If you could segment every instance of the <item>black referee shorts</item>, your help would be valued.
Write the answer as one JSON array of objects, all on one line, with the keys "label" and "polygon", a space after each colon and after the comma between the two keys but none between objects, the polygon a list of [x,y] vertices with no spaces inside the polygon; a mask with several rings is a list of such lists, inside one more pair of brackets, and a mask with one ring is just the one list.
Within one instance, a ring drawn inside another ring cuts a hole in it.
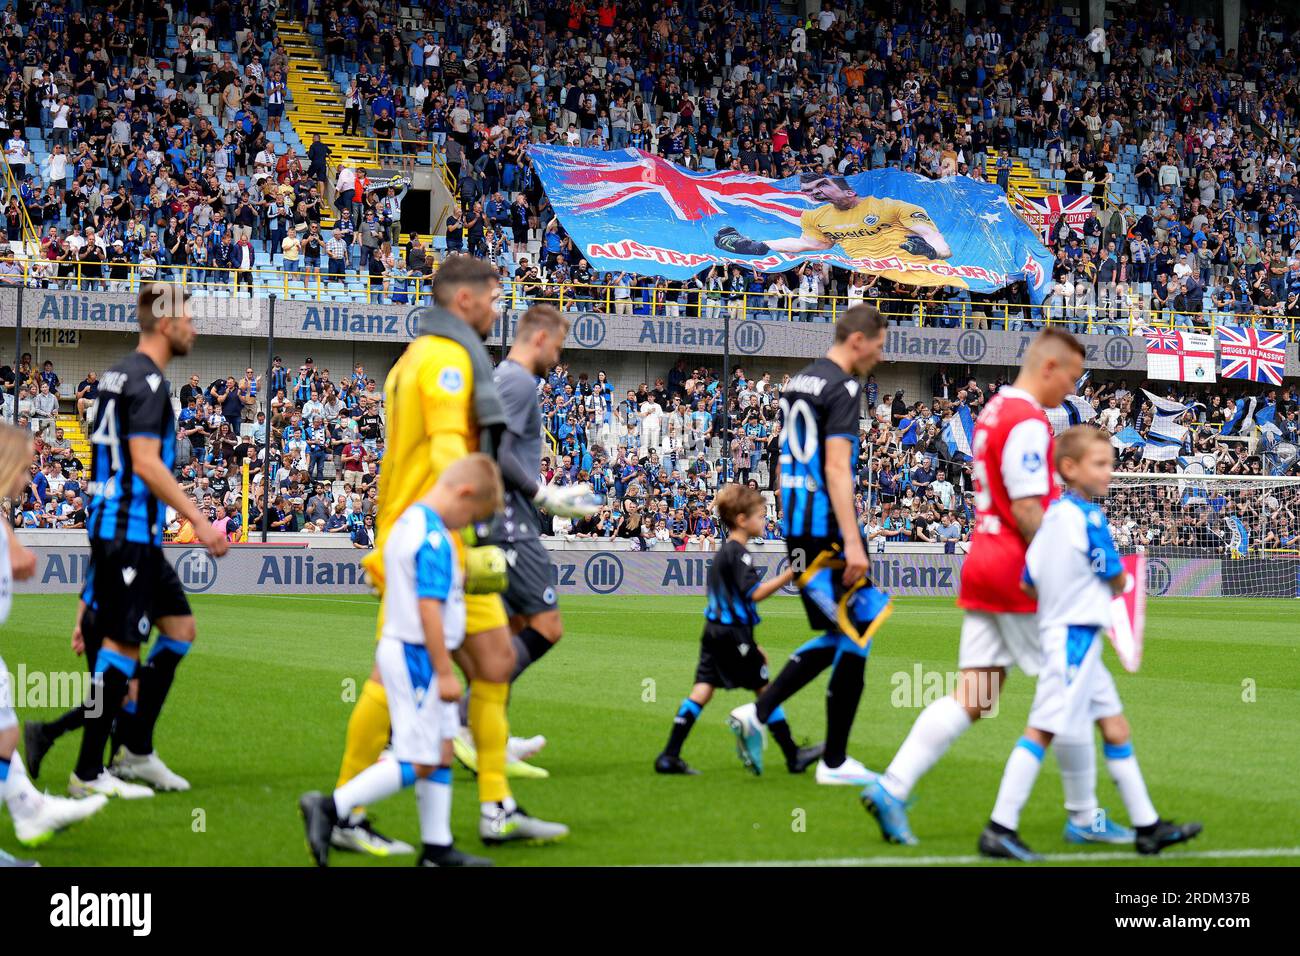
[{"label": "black referee shorts", "polygon": [[[110,542],[92,538],[86,603],[94,608],[94,614],[83,618],[83,636],[87,643],[108,639],[127,645],[141,645],[148,641],[154,622],[161,618],[193,615],[186,595],[173,567],[165,558],[161,547],[129,542]],[[93,628],[93,637],[84,628],[88,621]]]},{"label": "black referee shorts", "polygon": [[508,587],[502,596],[509,615],[529,617],[556,609],[557,599],[554,587],[555,571],[547,551],[537,538],[499,544],[506,554],[508,573]]}]

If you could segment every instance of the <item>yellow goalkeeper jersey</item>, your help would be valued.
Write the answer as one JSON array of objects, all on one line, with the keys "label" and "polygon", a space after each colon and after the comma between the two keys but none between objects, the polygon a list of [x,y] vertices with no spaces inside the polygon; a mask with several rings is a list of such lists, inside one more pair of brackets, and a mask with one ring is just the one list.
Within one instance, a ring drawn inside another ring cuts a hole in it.
[{"label": "yellow goalkeeper jersey", "polygon": [[[887,198],[865,197],[849,210],[841,210],[828,203],[804,212],[801,217],[801,225],[804,235],[837,244],[852,258],[879,260],[897,259],[901,264],[930,265],[932,260],[903,251],[899,246],[912,234],[911,225],[933,226],[933,222],[923,208],[917,205]],[[913,285],[967,285],[960,277],[943,277],[924,270],[871,268],[867,270],[893,280]]]},{"label": "yellow goalkeeper jersey", "polygon": [[473,412],[473,377],[470,357],[461,345],[449,339],[427,335],[413,341],[391,370],[385,382],[386,421],[385,450],[380,477],[373,550],[362,563],[382,594],[384,581],[383,551],[389,533],[400,515],[431,488],[445,468],[452,462],[478,449],[478,431]]}]

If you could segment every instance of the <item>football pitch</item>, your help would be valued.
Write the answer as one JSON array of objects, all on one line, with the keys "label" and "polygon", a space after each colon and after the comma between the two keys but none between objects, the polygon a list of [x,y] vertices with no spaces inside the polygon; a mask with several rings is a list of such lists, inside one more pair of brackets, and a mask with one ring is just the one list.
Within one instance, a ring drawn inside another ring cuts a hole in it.
[{"label": "football pitch", "polygon": [[[508,865],[738,864],[905,865],[978,863],[974,844],[992,806],[1006,757],[1024,727],[1033,683],[1018,673],[1009,683],[998,716],[968,731],[917,788],[911,819],[920,847],[887,846],[851,788],[824,787],[786,773],[775,744],[768,744],[766,775],[756,779],[741,768],[725,720],[727,709],[749,698],[744,692],[720,693],[705,710],[683,752],[700,777],[662,777],[651,771],[678,705],[691,686],[702,618],[699,597],[564,598],[566,637],[515,686],[510,711],[512,732],[550,740],[535,762],[551,771],[551,779],[513,781],[516,796],[529,813],[570,824],[572,837],[555,847],[483,849],[477,838],[477,794],[471,775],[456,767],[453,830],[462,847]],[[194,596],[200,642],[181,668],[157,732],[159,754],[195,788],[145,801],[111,803],[98,816],[31,852],[19,848],[9,820],[0,820],[0,847],[52,866],[305,866],[309,863],[295,801],[302,791],[333,786],[352,699],[371,668],[375,601],[364,597],[254,597]],[[1138,675],[1123,673],[1108,646],[1105,654],[1133,726],[1136,751],[1158,810],[1165,816],[1204,822],[1202,836],[1143,865],[1293,865],[1300,862],[1300,802],[1293,798],[1300,722],[1300,650],[1294,601],[1234,599],[1162,599],[1149,604],[1145,661]],[[947,599],[900,599],[873,647],[849,752],[876,771],[887,764],[918,714],[955,667],[960,614]],[[17,688],[20,718],[49,719],[59,710],[42,706],[33,677],[81,668],[67,647],[75,597],[19,596],[0,636],[0,654],[28,686]],[[1021,834],[1050,864],[1121,865],[1139,861],[1129,847],[1070,847],[1062,838],[1061,786],[1055,761],[1050,756],[1022,821]],[[808,633],[798,601],[780,596],[764,604],[758,635],[775,670]],[[825,728],[824,676],[784,706],[797,739],[820,740]],[[371,809],[381,830],[419,845],[414,796],[406,791]],[[37,786],[64,793],[80,734],[55,744]],[[381,861],[335,852],[333,866],[407,866],[411,856]],[[1126,819],[1099,752],[1101,805]]]}]

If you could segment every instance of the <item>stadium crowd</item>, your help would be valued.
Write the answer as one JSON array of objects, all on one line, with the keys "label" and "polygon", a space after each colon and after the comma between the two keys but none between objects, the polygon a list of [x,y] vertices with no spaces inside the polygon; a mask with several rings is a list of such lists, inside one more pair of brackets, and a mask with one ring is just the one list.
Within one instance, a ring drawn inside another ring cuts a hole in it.
[{"label": "stadium crowd", "polygon": [[[819,318],[861,299],[876,300],[897,320],[944,324],[999,320],[987,303],[1023,304],[1023,286],[985,297],[947,289],[916,290],[814,264],[771,277],[718,267],[686,283],[592,271],[552,214],[525,152],[532,142],[646,150],[686,166],[784,176],[812,170],[840,175],[891,165],[929,176],[964,175],[1007,183],[1013,158],[1024,148],[1067,193],[1094,192],[1094,214],[1073,229],[1062,216],[1048,231],[1057,259],[1046,315],[1069,322],[1123,323],[1148,306],[1185,325],[1217,313],[1248,313],[1279,321],[1300,314],[1300,263],[1296,257],[1297,20],[1293,12],[1246,9],[1239,43],[1222,43],[1215,23],[1161,8],[1111,7],[1108,26],[1089,31],[1052,3],[968,3],[965,12],[878,0],[830,0],[803,20],[758,0],[543,2],[514,6],[441,1],[420,7],[426,29],[404,29],[393,2],[324,0],[309,11],[328,67],[350,73],[343,127],[377,137],[403,156],[438,149],[457,185],[462,206],[440,228],[439,246],[494,259],[522,297],[562,298],[578,309],[713,315],[734,307],[769,317]],[[33,284],[118,288],[189,265],[200,284],[249,292],[261,249],[270,250],[269,264],[305,279],[350,273],[369,275],[372,299],[413,297],[438,256],[417,237],[401,248],[401,194],[371,187],[370,170],[333,166],[326,144],[293,140],[284,119],[288,59],[270,3],[155,3],[35,8],[28,23],[6,7],[0,72],[7,70],[0,139],[20,194],[7,197],[6,226],[11,242],[25,229],[20,201],[40,234],[43,265],[25,272]],[[0,281],[23,281],[19,263],[0,267]],[[36,164],[29,133],[35,131],[45,158]],[[1042,313],[1022,312],[1015,326],[1042,321]]]},{"label": "stadium crowd", "polygon": [[[1214,23],[1161,9],[1113,8],[1107,28],[1087,32],[1051,3],[968,3],[965,14],[936,5],[830,0],[804,21],[762,2],[541,2],[518,8],[446,1],[427,5],[428,29],[402,31],[394,4],[327,0],[311,6],[329,68],[351,73],[344,123],[412,153],[440,150],[461,197],[440,245],[495,260],[517,303],[562,298],[569,309],[714,317],[727,308],[769,317],[818,318],[859,301],[874,301],[899,321],[978,324],[1024,302],[1023,287],[983,297],[956,290],[916,290],[814,264],[771,277],[719,266],[685,282],[592,271],[552,213],[525,154],[531,142],[645,150],[691,167],[785,176],[807,171],[845,174],[892,165],[928,176],[992,176],[1004,187],[1019,149],[1037,150],[1068,196],[1091,189],[1095,212],[1075,231],[1061,218],[1048,232],[1057,260],[1047,314],[1072,322],[1122,323],[1140,303],[1194,325],[1217,313],[1300,315],[1295,138],[1300,101],[1294,13],[1247,11],[1239,44],[1222,44]],[[436,266],[436,253],[416,238],[403,250],[398,190],[370,190],[367,169],[333,168],[324,143],[285,148],[286,51],[275,30],[276,4],[261,2],[42,6],[20,20],[13,5],[2,11],[0,141],[17,189],[5,207],[9,240],[23,238],[24,208],[41,236],[41,267],[0,262],[0,281],[109,288],[202,265],[211,284],[250,290],[254,240],[266,243],[273,265],[305,275],[361,270],[397,300]],[[680,362],[654,387],[552,373],[539,396],[556,451],[545,465],[550,481],[590,480],[611,504],[596,518],[554,532],[704,546],[718,535],[709,497],[725,477],[772,487],[780,385],[769,374],[727,382]],[[263,482],[260,447],[273,448],[272,528],[364,533],[382,450],[382,395],[355,371],[336,383],[309,361],[269,383],[251,370],[181,388],[179,471],[196,499],[238,534],[241,466],[247,460],[254,490]],[[873,541],[960,541],[969,531],[969,470],[943,440],[944,425],[963,401],[975,412],[1000,383],[960,387],[945,380],[923,397],[869,395],[860,466],[860,512]],[[85,473],[56,427],[58,388],[18,365],[5,398],[41,435],[26,526],[77,526]],[[1189,453],[1215,455],[1215,472],[1263,473],[1279,463],[1219,433],[1236,393],[1201,394]],[[1109,432],[1150,424],[1142,398],[1113,383],[1084,394]],[[1296,408],[1290,389],[1275,397],[1280,441],[1295,441]],[[1137,445],[1123,448],[1119,468],[1173,470],[1178,463],[1143,461]],[[1014,327],[1034,326],[1042,314],[1013,310]],[[88,374],[76,402],[83,415],[95,384]],[[49,151],[35,163],[30,133]],[[248,521],[261,522],[256,493]]]},{"label": "stadium crowd", "polygon": [[[543,378],[537,391],[549,448],[539,470],[542,480],[559,484],[588,482],[607,503],[597,515],[576,521],[546,518],[545,534],[630,539],[636,548],[712,549],[723,536],[712,507],[713,494],[726,482],[750,483],[767,494],[769,513],[765,537],[778,538],[780,395],[789,375],[754,374],[739,366],[724,387],[716,370],[679,360],[652,383],[612,383],[603,371],[575,371],[560,363]],[[271,467],[270,531],[349,535],[355,548],[369,548],[384,448],[384,401],[379,380],[360,365],[337,377],[308,357],[295,368],[276,357],[268,377],[248,367],[207,383],[194,373],[177,389],[178,429],[176,473],[197,504],[235,540],[243,533],[243,465],[248,464],[248,528],[260,530],[265,459]],[[873,375],[865,382],[855,502],[864,533],[878,550],[893,542],[921,542],[953,548],[969,537],[974,510],[969,459],[951,437],[950,423],[964,405],[973,421],[1004,380],[978,381],[976,369],[938,367],[923,399],[881,390]],[[1143,383],[1158,397],[1189,406],[1177,420],[1189,427],[1187,442],[1174,460],[1149,461],[1139,440],[1149,433],[1155,411],[1140,389],[1114,381],[1087,383],[1078,397],[1083,416],[1115,438],[1118,472],[1176,473],[1192,462],[1211,475],[1265,476],[1300,473],[1300,399],[1294,385],[1278,389],[1233,382],[1209,388],[1178,383]],[[84,527],[88,463],[79,459],[58,420],[61,379],[51,360],[37,366],[26,353],[15,366],[0,365],[5,417],[37,432],[31,480],[16,526],[34,528]],[[66,402],[86,432],[98,390],[97,373],[88,370]],[[1267,434],[1240,420],[1237,398],[1254,398],[1255,418],[1271,407]],[[1288,517],[1286,525],[1261,530],[1287,535],[1300,524]],[[192,531],[174,523],[172,537],[183,542]],[[1154,516],[1138,511],[1132,517],[1145,530]]]}]

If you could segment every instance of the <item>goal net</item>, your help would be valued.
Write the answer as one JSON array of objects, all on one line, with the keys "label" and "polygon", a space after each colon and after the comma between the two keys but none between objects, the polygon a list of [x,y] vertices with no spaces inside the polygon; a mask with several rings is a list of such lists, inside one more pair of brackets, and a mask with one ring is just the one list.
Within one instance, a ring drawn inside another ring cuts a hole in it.
[{"label": "goal net", "polygon": [[1117,548],[1122,553],[1142,552],[1148,556],[1148,591],[1154,595],[1300,597],[1300,477],[1234,476],[1185,471],[1178,473],[1113,473],[1109,492],[1099,503],[1105,508]]}]

